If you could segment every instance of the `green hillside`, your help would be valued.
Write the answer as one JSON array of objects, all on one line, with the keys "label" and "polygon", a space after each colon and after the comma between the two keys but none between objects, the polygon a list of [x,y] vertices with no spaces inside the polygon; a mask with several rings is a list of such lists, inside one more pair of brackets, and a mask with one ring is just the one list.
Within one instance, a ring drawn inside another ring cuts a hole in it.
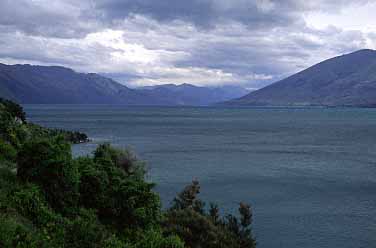
[{"label": "green hillside", "polygon": [[48,129],[26,122],[25,114],[20,106],[9,101],[0,100],[0,247],[49,247],[113,247],[136,248],[224,247],[256,247],[251,230],[252,213],[249,205],[240,203],[238,217],[232,215],[220,216],[218,206],[214,204],[207,206],[197,198],[200,191],[200,184],[194,181],[189,185],[174,199],[171,208],[162,211],[159,196],[153,190],[154,184],[145,180],[145,165],[130,151],[116,149],[108,144],[99,145],[92,156],[72,158],[70,143],[87,141],[85,134]]}]

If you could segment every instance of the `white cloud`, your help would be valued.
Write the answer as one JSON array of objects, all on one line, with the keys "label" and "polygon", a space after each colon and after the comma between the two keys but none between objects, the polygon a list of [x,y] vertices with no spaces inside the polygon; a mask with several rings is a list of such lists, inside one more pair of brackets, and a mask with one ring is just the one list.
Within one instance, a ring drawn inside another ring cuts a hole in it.
[{"label": "white cloud", "polygon": [[324,29],[330,26],[334,26],[341,29],[346,30],[357,30],[365,32],[376,32],[375,12],[376,14],[376,2],[372,1],[364,3],[360,2],[356,5],[348,5],[342,8],[338,12],[334,12],[316,11],[310,12],[305,15],[305,19],[308,25],[318,29]]}]

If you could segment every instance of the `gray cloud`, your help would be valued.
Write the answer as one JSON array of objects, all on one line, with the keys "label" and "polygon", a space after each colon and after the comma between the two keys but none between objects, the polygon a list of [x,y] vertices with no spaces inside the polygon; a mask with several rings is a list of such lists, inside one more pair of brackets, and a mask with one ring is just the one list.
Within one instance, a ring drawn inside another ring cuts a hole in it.
[{"label": "gray cloud", "polygon": [[230,0],[192,0],[188,1],[166,0],[161,1],[149,0],[98,0],[94,2],[95,9],[102,13],[103,20],[111,21],[122,20],[136,14],[147,16],[156,20],[164,22],[179,21],[189,22],[201,28],[214,28],[219,24],[231,22],[237,22],[245,25],[250,29],[266,29],[278,27],[285,27],[295,25],[304,25],[304,21],[302,17],[302,13],[314,11],[327,12],[340,12],[343,7],[351,5],[363,5],[371,1],[368,0],[334,0],[330,1],[324,0],[309,1],[303,0]]},{"label": "gray cloud", "polygon": [[333,25],[323,28],[316,28],[306,22],[305,16],[310,13],[340,14],[342,9],[351,6],[355,8],[370,1],[350,1],[342,0],[326,1],[320,0],[308,3],[302,0],[273,1],[269,0],[197,0],[187,1],[167,0],[163,1],[147,0],[57,0],[52,2],[45,0],[2,0],[0,4],[0,62],[15,63],[57,64],[70,67],[80,71],[104,73],[129,84],[179,83],[183,82],[199,84],[241,84],[251,88],[258,88],[327,58],[362,48],[376,46],[376,36],[374,31],[348,30]]},{"label": "gray cloud", "polygon": [[194,0],[188,1],[166,0],[162,1],[148,0],[57,0],[53,1],[43,0],[2,0],[0,4],[0,25],[33,35],[68,38],[73,37],[81,37],[89,33],[106,27],[111,28],[121,25],[122,21],[131,18],[135,15],[142,15],[160,22],[182,21],[193,24],[200,28],[213,29],[219,24],[231,22],[237,22],[245,25],[250,29],[267,29],[279,27],[289,27],[293,25],[305,25],[301,13],[308,11],[339,11],[342,7],[351,3],[364,4],[367,0],[350,1],[342,0],[325,1],[319,0],[309,3],[302,0],[287,0],[283,1],[269,0]]},{"label": "gray cloud", "polygon": [[49,37],[60,37],[64,38],[77,37],[81,37],[92,31],[97,29],[102,26],[96,19],[96,11],[91,7],[90,2],[84,1],[67,1],[59,0],[55,1],[35,0],[34,1],[28,0],[2,0],[0,3],[0,26],[16,31],[20,31],[28,34]]}]

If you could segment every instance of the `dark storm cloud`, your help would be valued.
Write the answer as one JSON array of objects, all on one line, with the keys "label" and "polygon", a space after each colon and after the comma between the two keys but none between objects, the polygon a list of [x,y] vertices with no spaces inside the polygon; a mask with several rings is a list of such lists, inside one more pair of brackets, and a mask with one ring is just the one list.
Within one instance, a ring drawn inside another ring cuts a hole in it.
[{"label": "dark storm cloud", "polygon": [[150,16],[161,21],[169,21],[179,19],[179,20],[192,21],[199,24],[206,24],[208,23],[207,19],[212,11],[212,4],[207,1],[198,0],[182,1],[171,0],[159,1],[137,0],[125,0],[121,1],[115,0],[100,0],[95,3],[96,8],[103,11],[104,17],[111,20],[116,19],[123,19],[132,14],[140,14]]},{"label": "dark storm cloud", "polygon": [[277,1],[273,0],[154,0],[57,0],[53,1],[39,0],[1,0],[0,5],[0,25],[5,26],[31,34],[49,37],[81,37],[86,34],[105,27],[110,28],[133,15],[143,15],[161,22],[180,21],[194,24],[198,27],[213,28],[220,23],[237,22],[244,24],[250,29],[265,29],[305,24],[300,13],[307,11],[318,10],[327,12],[340,11],[341,7],[353,2],[360,4],[368,2],[367,0],[350,1],[342,0],[325,1],[321,0],[312,1],[294,0]]},{"label": "dark storm cloud", "polygon": [[265,28],[290,25],[298,19],[294,10],[289,9],[289,4],[281,4],[280,1],[272,1],[258,0],[254,1],[240,0],[235,0],[231,1],[225,0],[194,0],[186,1],[166,0],[162,1],[148,0],[98,0],[95,4],[96,8],[104,13],[104,17],[108,20],[116,20],[125,18],[130,15],[137,14],[145,15],[162,22],[166,22],[179,20],[192,23],[199,27],[208,28],[213,28],[219,23],[234,21],[242,23],[253,29],[258,28]]},{"label": "dark storm cloud", "polygon": [[95,10],[91,8],[89,2],[83,1],[60,1],[62,0],[54,1],[24,0],[0,0],[0,27],[8,28],[8,30],[19,31],[32,35],[51,37],[71,38],[72,37],[82,37],[88,33],[99,28],[101,25],[96,21]]},{"label": "dark storm cloud", "polygon": [[361,5],[371,1],[367,0],[317,0],[313,1],[301,0],[200,0],[159,0],[96,0],[94,3],[95,9],[102,13],[102,17],[108,21],[121,20],[135,14],[139,14],[147,16],[159,21],[166,22],[174,21],[178,20],[195,24],[197,27],[212,28],[218,24],[232,21],[241,23],[252,29],[265,29],[279,27],[284,27],[294,25],[304,25],[301,13],[311,11],[334,12],[340,12],[342,7],[355,3]]}]

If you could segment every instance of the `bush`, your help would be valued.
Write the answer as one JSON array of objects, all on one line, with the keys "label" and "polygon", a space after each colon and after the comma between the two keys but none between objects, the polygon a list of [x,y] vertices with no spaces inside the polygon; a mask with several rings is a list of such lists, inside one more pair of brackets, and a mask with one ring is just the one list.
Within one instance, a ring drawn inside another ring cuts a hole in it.
[{"label": "bush", "polygon": [[128,177],[131,176],[139,180],[143,180],[146,172],[145,167],[145,163],[137,158],[137,157],[132,151],[128,150],[123,150],[117,149],[113,147],[110,144],[106,143],[98,146],[94,153],[94,161],[98,163],[104,165],[102,166],[116,167],[122,170]]},{"label": "bush", "polygon": [[33,248],[40,247],[41,243],[41,239],[39,238],[37,233],[31,230],[31,228],[20,222],[11,216],[3,215],[5,214],[0,214],[0,247],[6,248],[21,247],[28,247]]},{"label": "bush", "polygon": [[194,181],[189,185],[174,199],[172,207],[167,211],[166,218],[164,223],[166,234],[177,234],[185,243],[189,247],[204,247],[213,248],[217,247],[230,248],[251,248],[255,247],[256,243],[252,236],[251,228],[252,218],[252,213],[249,205],[241,203],[239,207],[240,220],[232,215],[228,215],[224,218],[220,218],[218,206],[214,204],[210,205],[209,213],[206,213],[204,207],[205,204],[197,198],[200,191],[200,187],[198,181]]},{"label": "bush", "polygon": [[199,199],[197,197],[200,192],[200,186],[198,181],[194,180],[191,185],[186,186],[182,192],[173,200],[173,204],[171,208],[171,209],[176,210],[180,210],[190,208],[199,213],[204,214],[204,211],[205,203]]},{"label": "bush", "polygon": [[10,144],[5,142],[4,140],[0,139],[0,161],[8,161],[15,162],[17,154],[17,150],[11,145]]},{"label": "bush", "polygon": [[[152,191],[154,184],[149,183],[144,180],[144,174],[143,163],[139,162],[135,156],[130,156],[130,152],[116,149],[107,144],[99,146],[94,153],[94,160],[87,158],[82,158],[77,160],[81,172],[80,195],[80,201],[86,208],[93,208],[97,210],[99,218],[105,224],[114,226],[118,231],[128,228],[144,228],[156,225],[160,219],[161,214],[160,207],[160,201],[158,195]],[[95,196],[92,195],[95,190]]]},{"label": "bush", "polygon": [[[0,100],[0,247],[45,248],[55,247],[158,248],[206,247],[253,248],[256,244],[251,231],[252,213],[249,205],[241,203],[239,207],[239,218],[232,215],[220,217],[218,205],[211,204],[208,212],[205,208],[205,203],[198,198],[200,186],[196,180],[189,185],[174,199],[172,207],[166,211],[162,211],[159,197],[153,190],[154,184],[145,181],[145,164],[131,151],[118,149],[106,144],[99,145],[92,157],[72,158],[70,145],[67,140],[79,141],[88,137],[78,133],[47,129],[25,122],[22,108],[18,105]],[[11,167],[16,164],[18,168]]]},{"label": "bush", "polygon": [[67,213],[71,212],[73,207],[75,208],[79,197],[78,192],[79,174],[75,163],[72,162],[71,156],[70,145],[65,142],[62,137],[57,137],[50,139],[38,139],[29,141],[24,144],[18,154],[17,159],[17,167],[18,165],[17,175],[23,182],[31,182],[41,186],[45,194],[47,200],[53,208],[60,212]]},{"label": "bush", "polygon": [[97,217],[94,212],[83,209],[80,209],[78,216],[71,221],[68,221],[65,228],[66,230],[64,242],[66,247],[75,248],[101,248],[105,242],[108,235],[106,229],[98,222]]},{"label": "bush", "polygon": [[108,203],[108,195],[110,184],[109,180],[108,175],[105,170],[95,163],[92,158],[87,157],[85,158],[79,158],[74,161],[76,163],[80,173],[80,177],[79,192],[80,196],[79,201],[79,205],[89,209],[97,209],[99,214],[103,212]]},{"label": "bush", "polygon": [[134,244],[132,244],[128,245],[133,248],[184,248],[184,244],[178,237],[174,235],[165,237],[160,230],[153,230],[153,229],[145,232],[141,234],[141,235]]},{"label": "bush", "polygon": [[8,100],[0,98],[0,105],[3,105],[6,111],[10,113],[13,118],[17,118],[23,122],[27,121],[26,120],[26,115],[23,109],[20,105]]},{"label": "bush", "polygon": [[61,217],[53,212],[50,208],[38,186],[30,184],[26,184],[26,185],[22,187],[17,189],[10,193],[10,197],[14,208],[21,214],[29,219],[31,219],[33,223],[38,226],[46,226],[47,224],[56,222]]},{"label": "bush", "polygon": [[2,139],[6,142],[9,143],[16,148],[19,148],[22,143],[26,140],[27,134],[27,130],[23,124],[19,123],[13,118],[9,112],[3,111],[0,108],[0,139]]}]

